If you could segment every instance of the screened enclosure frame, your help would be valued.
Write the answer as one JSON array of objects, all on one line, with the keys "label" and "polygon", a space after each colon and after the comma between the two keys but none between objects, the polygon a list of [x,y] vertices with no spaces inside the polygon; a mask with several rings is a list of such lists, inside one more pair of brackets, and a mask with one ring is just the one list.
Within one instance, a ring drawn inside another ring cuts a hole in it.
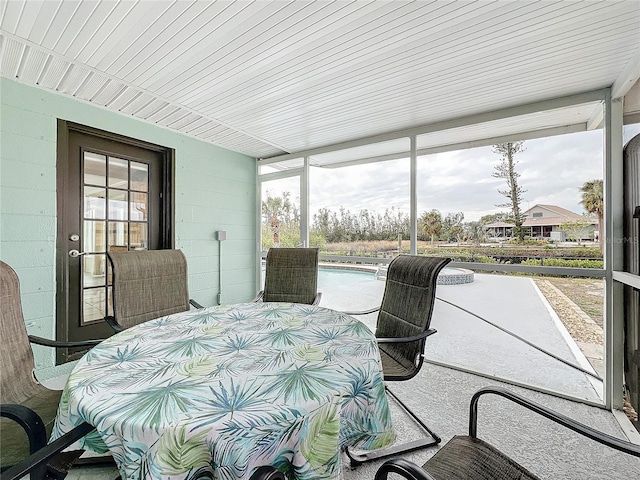
[{"label": "screened enclosure frame", "polygon": [[[553,136],[599,128],[603,129],[604,221],[604,239],[621,238],[623,225],[623,174],[622,141],[623,119],[622,98],[612,99],[611,89],[608,88],[447,121],[290,154],[261,159],[257,163],[258,192],[257,208],[261,212],[261,183],[270,179],[300,176],[301,224],[305,229],[302,233],[306,246],[309,240],[309,171],[312,156],[403,138],[410,139],[410,151],[356,159],[351,158],[326,166],[332,168],[410,157],[410,253],[417,254],[417,156],[491,145],[504,142]],[[476,270],[570,275],[574,276],[603,278],[605,282],[604,307],[605,369],[602,405],[559,392],[549,391],[523,382],[520,386],[612,410],[622,409],[623,399],[624,354],[623,341],[623,284],[639,288],[640,278],[623,270],[623,249],[620,242],[606,240],[603,253],[604,269],[593,269],[519,266],[472,263],[457,264]],[[532,114],[596,101],[601,107],[588,122],[574,125],[562,125],[496,137],[419,149],[417,138],[421,135],[524,115]],[[304,165],[289,169],[283,166],[279,172],[260,175],[260,168],[267,165],[277,169],[293,159],[304,159]],[[352,258],[331,256],[332,259],[352,260]],[[261,282],[258,268],[257,283]],[[257,257],[260,263],[261,254],[259,250]]]}]

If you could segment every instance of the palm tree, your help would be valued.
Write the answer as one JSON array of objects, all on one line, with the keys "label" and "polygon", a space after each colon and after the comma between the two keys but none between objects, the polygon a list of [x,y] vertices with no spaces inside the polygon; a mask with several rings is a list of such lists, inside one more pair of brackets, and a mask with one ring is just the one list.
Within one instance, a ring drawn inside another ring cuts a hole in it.
[{"label": "palm tree", "polygon": [[464,232],[463,234],[466,241],[474,242],[472,243],[477,246],[482,242],[486,241],[487,235],[486,227],[479,221],[472,221],[465,224]]},{"label": "palm tree", "polygon": [[600,247],[601,252],[604,244],[602,240],[603,236],[603,218],[604,210],[603,187],[603,179],[595,179],[584,183],[580,189],[582,193],[582,198],[581,202],[587,212],[592,214],[596,214],[598,219],[598,228],[599,232],[598,236],[598,240]]},{"label": "palm tree", "polygon": [[431,244],[433,244],[435,236],[436,236],[441,232],[442,228],[442,217],[439,211],[433,208],[430,212],[424,212],[420,220],[422,224],[422,228],[423,232],[431,238]]}]

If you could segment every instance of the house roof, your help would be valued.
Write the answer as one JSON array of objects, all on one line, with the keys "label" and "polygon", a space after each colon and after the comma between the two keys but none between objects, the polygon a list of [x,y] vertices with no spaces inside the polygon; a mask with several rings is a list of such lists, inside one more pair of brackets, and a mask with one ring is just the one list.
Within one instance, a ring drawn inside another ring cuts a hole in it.
[{"label": "house roof", "polygon": [[[598,220],[595,218],[589,218],[559,206],[543,204],[536,204],[523,213],[527,216],[522,225],[526,227],[539,226],[557,226],[567,222],[582,221],[587,220],[591,222],[591,225],[598,225]],[[540,207],[558,215],[554,216],[532,217],[529,213]],[[500,222],[495,222],[484,226],[488,228],[500,228],[505,227],[510,228],[514,226],[512,223]]]},{"label": "house roof", "polygon": [[545,209],[558,214],[558,217],[563,217],[584,219],[583,216],[572,211],[559,206],[546,204],[537,204],[525,211],[524,214],[527,215],[533,210],[537,208]]},{"label": "house roof", "polygon": [[519,0],[509,2],[425,1],[410,2],[240,1],[227,2],[195,1],[13,1],[3,2],[0,28],[1,76],[73,98],[256,157],[282,161],[280,168],[299,166],[296,156],[311,155],[312,164],[321,166],[403,154],[410,150],[407,135],[416,134],[418,150],[423,153],[580,131],[601,126],[604,89],[610,88],[613,98],[623,97],[640,78],[640,1],[592,2],[538,2]]}]

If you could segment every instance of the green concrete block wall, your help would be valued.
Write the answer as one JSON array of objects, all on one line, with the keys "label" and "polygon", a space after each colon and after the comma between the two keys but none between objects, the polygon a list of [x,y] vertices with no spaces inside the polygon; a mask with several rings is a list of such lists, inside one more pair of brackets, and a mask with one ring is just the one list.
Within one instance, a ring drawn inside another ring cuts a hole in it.
[{"label": "green concrete block wall", "polygon": [[[223,303],[233,303],[248,300],[255,295],[256,235],[256,172],[255,159],[134,119],[130,116],[117,114],[74,99],[1,78],[0,91],[0,258],[12,266],[20,277],[23,308],[28,332],[55,339],[56,161],[57,122],[58,118],[173,148],[176,152],[175,191],[176,247],[183,250],[188,260],[190,296],[205,305],[217,305],[219,267],[221,262]],[[34,346],[37,368],[47,369],[55,363],[52,349]],[[218,242],[214,234],[219,230],[227,231],[227,241]]]}]

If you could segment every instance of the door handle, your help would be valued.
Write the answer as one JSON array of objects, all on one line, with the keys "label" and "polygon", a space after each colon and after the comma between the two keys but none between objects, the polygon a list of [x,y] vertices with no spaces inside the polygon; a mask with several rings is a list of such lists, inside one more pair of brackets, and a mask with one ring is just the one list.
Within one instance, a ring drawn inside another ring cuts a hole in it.
[{"label": "door handle", "polygon": [[79,252],[78,250],[74,249],[73,249],[68,252],[69,257],[76,258],[78,257],[86,254],[88,252]]}]

